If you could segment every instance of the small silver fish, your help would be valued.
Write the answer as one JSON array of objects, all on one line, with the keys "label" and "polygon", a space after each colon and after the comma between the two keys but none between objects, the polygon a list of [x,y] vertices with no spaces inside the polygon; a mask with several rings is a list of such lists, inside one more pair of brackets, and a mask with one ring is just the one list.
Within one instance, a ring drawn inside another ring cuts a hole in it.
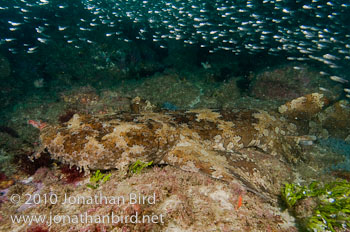
[{"label": "small silver fish", "polygon": [[37,38],[38,41],[42,43],[46,44],[49,40],[45,38]]},{"label": "small silver fish", "polygon": [[348,83],[349,81],[338,76],[330,76],[330,79],[337,82],[344,83]]}]

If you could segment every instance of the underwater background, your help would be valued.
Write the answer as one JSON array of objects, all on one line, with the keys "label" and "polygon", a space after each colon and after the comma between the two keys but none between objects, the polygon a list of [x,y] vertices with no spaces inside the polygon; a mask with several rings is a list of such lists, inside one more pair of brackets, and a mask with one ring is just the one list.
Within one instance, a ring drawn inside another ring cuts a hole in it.
[{"label": "underwater background", "polygon": [[[168,0],[1,0],[0,5],[0,222],[0,231],[301,231],[350,231],[350,183],[350,75],[350,3],[346,0],[231,0]],[[38,223],[19,223],[12,220],[13,215],[31,215],[39,213],[56,214],[86,212],[90,215],[117,213],[121,215],[163,215],[165,223],[102,223],[96,222]],[[92,196],[100,192],[123,196],[136,192],[150,196],[154,193],[158,203],[109,205],[79,203],[69,207],[57,204],[26,204],[24,196],[28,194],[57,194],[58,199],[66,194]],[[14,203],[10,197],[14,195],[21,197]]]}]

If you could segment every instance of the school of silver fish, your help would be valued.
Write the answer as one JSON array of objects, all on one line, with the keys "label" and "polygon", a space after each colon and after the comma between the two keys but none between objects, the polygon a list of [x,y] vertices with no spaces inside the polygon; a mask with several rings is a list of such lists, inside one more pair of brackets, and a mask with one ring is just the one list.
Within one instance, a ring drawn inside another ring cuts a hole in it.
[{"label": "school of silver fish", "polygon": [[229,51],[237,55],[244,54],[254,54],[265,52],[273,56],[281,56],[291,61],[319,63],[323,69],[320,74],[345,85],[344,95],[350,97],[348,89],[349,79],[346,71],[349,66],[350,54],[350,3],[346,0],[335,0],[331,1],[321,0],[293,1],[271,0],[238,0],[234,1],[222,0],[211,1],[207,0],[104,0],[12,0],[0,2],[0,46],[14,54],[21,52],[32,54],[42,47],[47,50],[51,42],[63,41],[68,45],[80,49],[85,46],[98,43],[111,42],[118,40],[129,42],[137,40],[148,40],[162,48],[166,49],[168,40],[180,40],[186,45],[193,45],[205,48],[211,53],[222,50]]}]

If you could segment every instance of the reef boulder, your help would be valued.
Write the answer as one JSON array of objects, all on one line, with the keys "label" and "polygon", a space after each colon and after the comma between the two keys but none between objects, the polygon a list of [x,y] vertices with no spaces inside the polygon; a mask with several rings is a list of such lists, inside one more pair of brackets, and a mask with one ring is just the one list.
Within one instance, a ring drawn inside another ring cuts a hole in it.
[{"label": "reef boulder", "polygon": [[252,81],[250,87],[250,94],[257,98],[267,100],[272,100],[289,101],[296,98],[319,91],[320,86],[329,90],[326,93],[328,98],[335,99],[339,96],[342,90],[341,85],[334,85],[330,79],[323,76],[317,71],[305,65],[295,64],[281,66],[272,68],[268,68],[257,74],[250,77]]}]

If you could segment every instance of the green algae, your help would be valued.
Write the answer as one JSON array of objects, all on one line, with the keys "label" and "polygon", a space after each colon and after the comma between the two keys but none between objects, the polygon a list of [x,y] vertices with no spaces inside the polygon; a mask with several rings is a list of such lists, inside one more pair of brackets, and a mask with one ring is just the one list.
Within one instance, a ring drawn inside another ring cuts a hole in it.
[{"label": "green algae", "polygon": [[282,191],[282,197],[284,201],[290,209],[294,209],[298,202],[304,199],[311,198],[316,204],[312,211],[312,215],[303,219],[303,225],[307,231],[337,231],[336,228],[350,228],[350,182],[343,180],[345,181],[335,181],[330,183],[324,184],[317,182],[313,182],[307,186],[303,186],[299,185],[286,183]]},{"label": "green algae", "polygon": [[129,171],[130,169],[130,172],[137,174],[141,173],[142,170],[147,167],[153,164],[153,161],[147,162],[143,162],[139,160],[138,160],[133,164],[131,165]]},{"label": "green algae", "polygon": [[91,175],[90,180],[90,184],[87,184],[87,187],[94,189],[97,189],[101,183],[102,184],[103,184],[107,182],[110,178],[112,174],[111,173],[107,174],[102,174],[100,170],[98,170],[93,174]]}]

